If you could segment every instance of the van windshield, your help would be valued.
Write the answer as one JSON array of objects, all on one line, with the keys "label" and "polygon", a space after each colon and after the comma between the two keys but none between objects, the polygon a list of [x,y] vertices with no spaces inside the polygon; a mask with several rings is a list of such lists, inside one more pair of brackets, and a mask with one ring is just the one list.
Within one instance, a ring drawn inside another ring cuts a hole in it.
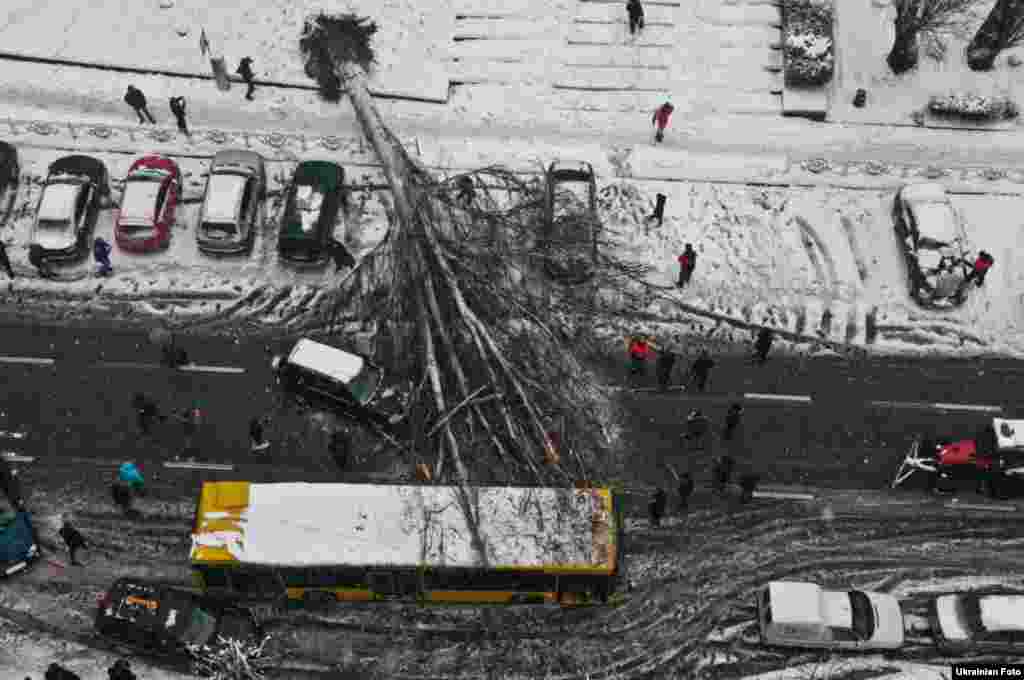
[{"label": "van windshield", "polygon": [[875,626],[873,607],[869,598],[862,591],[851,591],[849,595],[852,613],[852,627],[858,638],[863,640],[870,639],[874,632]]}]

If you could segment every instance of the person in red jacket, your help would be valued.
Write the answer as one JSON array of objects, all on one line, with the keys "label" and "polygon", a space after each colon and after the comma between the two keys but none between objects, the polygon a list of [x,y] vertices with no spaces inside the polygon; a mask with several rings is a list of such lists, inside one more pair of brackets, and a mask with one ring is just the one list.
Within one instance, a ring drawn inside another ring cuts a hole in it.
[{"label": "person in red jacket", "polygon": [[677,283],[677,287],[681,288],[688,284],[696,264],[697,255],[691,244],[687,243],[683,252],[677,259],[680,269]]},{"label": "person in red jacket", "polygon": [[652,124],[656,124],[656,129],[655,141],[659,142],[663,141],[664,135],[664,131],[668,124],[670,116],[674,109],[672,103],[666,102],[656,110],[652,118]]},{"label": "person in red jacket", "polygon": [[982,287],[987,272],[994,263],[994,259],[990,254],[985,251],[980,251],[978,256],[974,263],[973,268],[967,278],[967,282],[974,280],[977,287]]},{"label": "person in red jacket", "polygon": [[641,336],[636,336],[631,339],[628,349],[631,361],[631,374],[635,375],[643,372],[645,363],[651,352],[651,347],[647,339]]}]

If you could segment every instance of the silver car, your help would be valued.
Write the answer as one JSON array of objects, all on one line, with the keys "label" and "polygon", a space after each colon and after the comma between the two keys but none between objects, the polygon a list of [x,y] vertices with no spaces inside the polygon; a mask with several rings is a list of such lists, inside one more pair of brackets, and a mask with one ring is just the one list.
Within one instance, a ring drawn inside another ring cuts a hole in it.
[{"label": "silver car", "polygon": [[257,153],[245,150],[226,150],[217,153],[212,160],[200,212],[196,233],[198,246],[201,251],[213,254],[233,254],[251,251],[261,215],[261,208],[266,196],[266,175],[264,159]]}]

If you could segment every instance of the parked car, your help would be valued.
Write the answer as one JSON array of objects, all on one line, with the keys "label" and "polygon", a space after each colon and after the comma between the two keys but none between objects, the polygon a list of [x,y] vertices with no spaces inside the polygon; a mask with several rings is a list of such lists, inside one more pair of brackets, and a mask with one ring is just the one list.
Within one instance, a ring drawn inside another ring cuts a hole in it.
[{"label": "parked car", "polygon": [[967,592],[940,596],[931,602],[929,608],[929,620],[936,645],[945,651],[954,653],[977,652],[1024,654],[1024,594],[984,594]]},{"label": "parked car", "polygon": [[972,437],[937,439],[926,437],[916,437],[892,481],[892,488],[904,485],[915,475],[925,475],[931,490],[941,492],[952,492],[966,483],[994,497],[1001,497],[1007,494],[1015,484],[1019,486],[1024,480],[1024,420],[995,418]]},{"label": "parked car", "polygon": [[20,170],[16,148],[12,145],[8,143],[0,141],[0,196],[4,195],[4,190],[9,187],[13,188],[17,186]]},{"label": "parked car", "polygon": [[37,206],[29,244],[40,246],[46,258],[59,260],[78,258],[88,253],[90,246],[90,237],[94,230],[101,205],[101,199],[109,194],[109,176],[106,168],[102,162],[92,157],[80,155],[62,157],[50,165]]},{"label": "parked car", "polygon": [[921,183],[905,186],[897,193],[894,204],[894,226],[907,263],[910,292],[915,301],[922,306],[956,306],[965,301],[968,289],[967,278],[972,269],[968,239],[962,223],[943,186],[935,183]]},{"label": "parked car", "polygon": [[102,635],[114,638],[153,653],[173,655],[185,654],[187,645],[217,645],[218,637],[249,642],[257,641],[262,632],[251,610],[177,586],[126,578],[116,581],[107,592],[99,597],[94,627]]},{"label": "parked car", "polygon": [[32,524],[30,514],[21,507],[10,510],[0,510],[0,576],[10,576],[24,570],[35,560],[40,556],[36,534]]},{"label": "parked car", "polygon": [[783,647],[820,648],[847,650],[878,650],[899,648],[904,643],[904,622],[898,600],[891,595],[857,590],[843,591],[829,591],[810,583],[776,581],[768,584],[757,593],[756,600],[760,637],[764,644]]},{"label": "parked car", "polygon": [[280,255],[286,259],[299,262],[318,262],[326,260],[340,210],[345,201],[345,175],[342,166],[328,161],[304,161],[299,164],[294,173],[285,197],[283,212],[279,229],[278,248]]},{"label": "parked car", "polygon": [[[385,403],[396,393],[397,389],[383,390],[384,370],[366,357],[305,338],[297,341],[288,353],[273,357],[272,366],[279,384],[289,393],[303,401],[321,406],[354,420],[396,434],[404,418],[398,406]],[[382,394],[389,391],[387,398]]]},{"label": "parked car", "polygon": [[115,227],[115,239],[119,247],[127,251],[146,252],[167,248],[170,244],[171,232],[181,191],[181,175],[177,164],[169,158],[158,156],[146,156],[135,161],[129,169]]},{"label": "parked car", "polygon": [[202,203],[196,235],[199,249],[205,252],[217,254],[229,254],[246,252],[252,249],[266,192],[266,176],[264,160],[258,153],[244,150],[225,150],[217,153],[212,160]]},{"label": "parked car", "polygon": [[552,162],[546,172],[545,233],[540,245],[545,267],[550,277],[568,284],[577,284],[587,281],[593,274],[593,263],[597,255],[597,235],[599,228],[596,180],[591,164],[584,162]]}]

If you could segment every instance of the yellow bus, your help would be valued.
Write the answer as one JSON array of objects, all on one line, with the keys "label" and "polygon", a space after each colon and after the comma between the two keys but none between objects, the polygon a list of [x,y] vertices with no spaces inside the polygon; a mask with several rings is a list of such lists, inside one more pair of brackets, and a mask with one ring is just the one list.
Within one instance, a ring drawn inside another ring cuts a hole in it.
[{"label": "yellow bus", "polygon": [[615,602],[624,578],[621,549],[623,532],[618,498],[607,488],[472,487],[470,491],[480,516],[479,530],[487,549],[485,562],[473,546],[456,487],[442,486],[287,483],[207,482],[202,485],[193,522],[191,560],[195,584],[205,592],[248,600],[274,599],[309,605],[333,601],[374,601],[405,600],[427,603],[555,603],[579,605]]}]

